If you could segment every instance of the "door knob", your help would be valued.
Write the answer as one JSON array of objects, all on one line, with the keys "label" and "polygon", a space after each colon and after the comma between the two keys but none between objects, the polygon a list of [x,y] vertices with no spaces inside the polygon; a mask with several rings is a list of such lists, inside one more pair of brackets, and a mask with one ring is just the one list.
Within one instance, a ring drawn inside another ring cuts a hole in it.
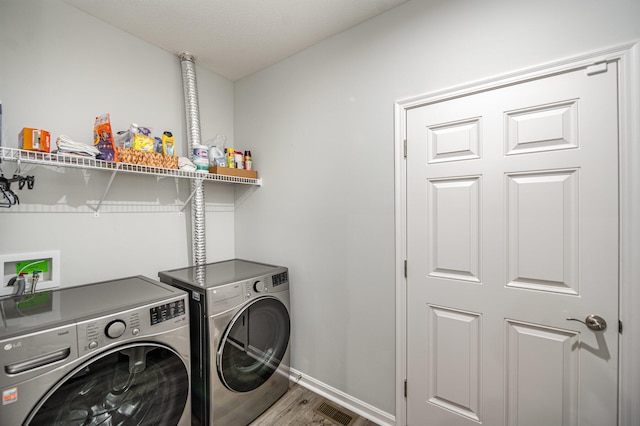
[{"label": "door knob", "polygon": [[576,321],[583,323],[590,329],[596,331],[602,331],[607,328],[607,324],[604,318],[597,315],[588,315],[584,321],[576,318],[567,318],[567,320]]}]

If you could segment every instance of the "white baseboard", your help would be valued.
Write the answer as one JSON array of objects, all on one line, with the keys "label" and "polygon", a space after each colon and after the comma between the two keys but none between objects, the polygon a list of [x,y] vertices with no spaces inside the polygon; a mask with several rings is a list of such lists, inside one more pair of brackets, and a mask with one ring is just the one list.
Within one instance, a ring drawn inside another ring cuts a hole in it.
[{"label": "white baseboard", "polygon": [[341,391],[323,383],[296,370],[291,367],[290,372],[291,381],[311,390],[321,396],[361,416],[382,426],[395,426],[396,423],[395,416],[378,409]]}]

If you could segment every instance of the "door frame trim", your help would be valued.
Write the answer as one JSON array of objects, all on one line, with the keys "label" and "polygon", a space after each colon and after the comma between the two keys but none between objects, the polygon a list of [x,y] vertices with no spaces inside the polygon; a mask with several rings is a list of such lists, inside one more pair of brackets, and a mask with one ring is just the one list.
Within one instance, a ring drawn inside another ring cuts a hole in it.
[{"label": "door frame trim", "polygon": [[640,400],[640,366],[637,362],[637,355],[640,351],[640,266],[636,260],[640,258],[640,174],[640,120],[635,119],[640,116],[640,68],[639,41],[633,41],[624,44],[560,60],[470,83],[400,100],[394,104],[395,205],[395,255],[396,335],[396,410],[395,417],[397,426],[406,425],[406,405],[404,381],[407,377],[406,363],[407,351],[406,321],[407,313],[407,293],[404,263],[407,257],[406,162],[404,155],[404,142],[406,138],[406,112],[410,109],[460,96],[467,95],[575,69],[605,61],[618,61],[619,83],[619,198],[620,218],[619,238],[620,273],[619,292],[620,321],[625,325],[620,338],[618,399],[618,426],[630,426],[640,424],[640,407],[635,401]]}]

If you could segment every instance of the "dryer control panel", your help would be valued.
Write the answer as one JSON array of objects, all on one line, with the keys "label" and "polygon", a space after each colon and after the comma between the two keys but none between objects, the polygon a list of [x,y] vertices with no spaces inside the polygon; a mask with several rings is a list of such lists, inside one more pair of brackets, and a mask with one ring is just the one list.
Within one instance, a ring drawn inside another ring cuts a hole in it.
[{"label": "dryer control panel", "polygon": [[285,271],[278,274],[275,274],[271,276],[272,281],[272,285],[274,288],[288,284],[289,280],[288,279],[288,271]]},{"label": "dryer control panel", "polygon": [[261,294],[284,290],[288,290],[288,271],[284,271],[276,274],[261,276],[263,277],[257,277],[251,280],[245,281],[246,300]]}]

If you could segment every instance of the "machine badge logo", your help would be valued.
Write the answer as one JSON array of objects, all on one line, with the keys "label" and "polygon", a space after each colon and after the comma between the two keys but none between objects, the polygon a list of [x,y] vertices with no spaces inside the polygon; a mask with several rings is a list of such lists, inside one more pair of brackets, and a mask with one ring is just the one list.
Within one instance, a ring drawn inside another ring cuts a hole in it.
[{"label": "machine badge logo", "polygon": [[17,387],[15,387],[3,391],[2,394],[2,405],[7,405],[16,402],[18,399],[18,391]]},{"label": "machine badge logo", "polygon": [[13,343],[8,343],[4,345],[4,350],[7,351],[11,350],[12,349],[17,348],[22,346],[22,342],[20,340],[19,342]]}]

